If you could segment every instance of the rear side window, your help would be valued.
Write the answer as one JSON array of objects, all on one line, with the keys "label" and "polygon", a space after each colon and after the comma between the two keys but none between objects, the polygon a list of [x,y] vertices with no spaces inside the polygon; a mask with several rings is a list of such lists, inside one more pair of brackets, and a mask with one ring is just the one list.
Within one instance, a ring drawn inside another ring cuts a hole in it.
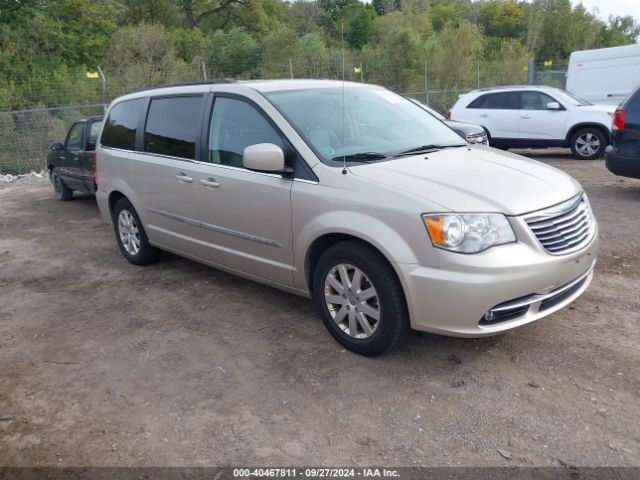
[{"label": "rear side window", "polygon": [[195,159],[196,140],[199,136],[201,127],[200,118],[200,112],[202,104],[202,95],[167,97],[151,99],[144,135],[144,150],[147,152],[189,159]]},{"label": "rear side window", "polygon": [[486,104],[488,96],[489,95],[482,95],[474,100],[469,104],[467,108],[475,108],[473,109],[482,108],[486,108]]},{"label": "rear side window", "polygon": [[129,150],[135,150],[135,146],[136,130],[140,116],[146,106],[147,102],[147,98],[140,98],[121,102],[115,105],[110,111],[102,132],[101,139],[101,145],[103,146]]},{"label": "rear side window", "polygon": [[521,97],[520,92],[502,92],[500,93],[487,94],[478,98],[471,103],[467,108],[501,109],[509,110],[514,109],[521,109]]}]

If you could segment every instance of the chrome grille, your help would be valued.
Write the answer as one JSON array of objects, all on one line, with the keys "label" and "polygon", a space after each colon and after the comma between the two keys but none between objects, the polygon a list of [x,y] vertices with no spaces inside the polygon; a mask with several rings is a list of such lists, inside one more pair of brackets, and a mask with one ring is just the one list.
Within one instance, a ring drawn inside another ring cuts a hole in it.
[{"label": "chrome grille", "polygon": [[469,144],[481,144],[488,145],[488,138],[486,134],[487,133],[471,133],[466,135],[466,139]]},{"label": "chrome grille", "polygon": [[578,250],[585,246],[592,239],[595,229],[595,221],[588,201],[584,193],[579,196],[552,208],[530,214],[525,217],[526,222],[547,252],[558,255],[570,253]]}]

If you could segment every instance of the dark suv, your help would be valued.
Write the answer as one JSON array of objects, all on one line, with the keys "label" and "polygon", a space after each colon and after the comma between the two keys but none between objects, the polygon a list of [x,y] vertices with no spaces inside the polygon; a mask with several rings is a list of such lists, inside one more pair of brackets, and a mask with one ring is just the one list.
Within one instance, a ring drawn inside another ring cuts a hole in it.
[{"label": "dark suv", "polygon": [[615,112],[614,117],[612,131],[612,140],[611,145],[607,147],[605,154],[606,165],[609,170],[616,175],[634,178],[640,178],[640,85],[635,90],[620,106]]}]

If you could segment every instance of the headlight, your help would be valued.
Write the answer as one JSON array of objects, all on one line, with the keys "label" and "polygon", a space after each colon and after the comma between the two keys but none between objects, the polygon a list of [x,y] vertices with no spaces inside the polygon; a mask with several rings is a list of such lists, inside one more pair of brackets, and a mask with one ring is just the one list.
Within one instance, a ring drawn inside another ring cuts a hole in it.
[{"label": "headlight", "polygon": [[516,241],[515,235],[506,217],[501,214],[437,214],[433,215],[423,215],[423,220],[432,242],[435,247],[456,252],[467,253],[477,253],[496,245],[511,243]]}]

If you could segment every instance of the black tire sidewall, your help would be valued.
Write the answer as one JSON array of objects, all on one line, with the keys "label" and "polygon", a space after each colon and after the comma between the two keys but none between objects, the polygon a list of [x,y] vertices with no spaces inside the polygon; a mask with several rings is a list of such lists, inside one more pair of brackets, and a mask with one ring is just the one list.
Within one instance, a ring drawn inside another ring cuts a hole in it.
[{"label": "black tire sidewall", "polygon": [[[581,129],[572,135],[571,140],[571,149],[573,154],[575,158],[582,160],[592,160],[600,158],[603,154],[607,145],[607,141],[606,137],[601,130],[597,128],[592,128],[590,127]],[[591,133],[596,135],[600,141],[600,145],[597,152],[593,155],[589,156],[584,156],[580,155],[576,147],[576,142],[579,136],[586,133]]]},{"label": "black tire sidewall", "polygon": [[[149,244],[148,238],[136,210],[126,198],[122,198],[116,202],[113,211],[112,220],[117,243],[124,257],[131,263],[137,265],[145,265],[154,261],[157,255],[157,250]],[[127,252],[122,243],[118,229],[118,216],[122,210],[128,210],[134,218],[138,231],[140,239],[140,249],[136,255],[132,255]]]},{"label": "black tire sidewall", "polygon": [[64,183],[64,182],[55,169],[51,173],[51,179],[55,195],[58,200],[63,201],[69,200],[72,197],[73,193]]},{"label": "black tire sidewall", "polygon": [[[344,242],[331,248],[321,256],[317,263],[314,275],[314,302],[324,324],[334,338],[346,348],[359,354],[367,356],[373,356],[381,354],[396,343],[408,324],[408,318],[402,290],[393,269],[378,253],[355,242]],[[331,316],[324,298],[324,284],[326,276],[333,267],[341,263],[346,263],[358,268],[367,276],[378,294],[381,314],[378,327],[372,336],[366,339],[354,339],[340,329]],[[356,244],[359,248],[353,248]]]}]

